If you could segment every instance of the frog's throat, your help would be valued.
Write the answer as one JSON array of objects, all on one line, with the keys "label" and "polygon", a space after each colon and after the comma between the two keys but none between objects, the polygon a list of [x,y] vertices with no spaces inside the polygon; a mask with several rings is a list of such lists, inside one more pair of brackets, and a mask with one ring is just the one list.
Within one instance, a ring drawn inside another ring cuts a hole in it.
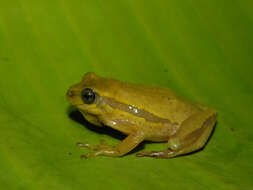
[{"label": "frog's throat", "polygon": [[125,104],[117,101],[111,98],[103,96],[102,98],[106,103],[107,104],[113,108],[116,109],[123,110],[121,111],[127,112],[135,116],[143,118],[147,121],[155,123],[162,123],[177,124],[175,123],[171,123],[171,121],[170,120],[159,117],[143,109],[140,109],[131,105]]}]

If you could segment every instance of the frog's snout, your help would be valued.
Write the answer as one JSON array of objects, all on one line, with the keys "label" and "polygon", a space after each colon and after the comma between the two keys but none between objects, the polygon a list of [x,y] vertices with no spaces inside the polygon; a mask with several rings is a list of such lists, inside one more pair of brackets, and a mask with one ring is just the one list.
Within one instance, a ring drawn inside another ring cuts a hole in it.
[{"label": "frog's snout", "polygon": [[70,98],[74,97],[74,93],[75,94],[73,90],[69,89],[67,93],[67,97]]},{"label": "frog's snout", "polygon": [[74,90],[70,88],[67,92],[66,95],[66,97],[71,104],[74,105],[75,104],[76,94]]},{"label": "frog's snout", "polygon": [[66,96],[68,100],[71,104],[74,104],[76,97],[76,92],[71,88],[67,91]]}]

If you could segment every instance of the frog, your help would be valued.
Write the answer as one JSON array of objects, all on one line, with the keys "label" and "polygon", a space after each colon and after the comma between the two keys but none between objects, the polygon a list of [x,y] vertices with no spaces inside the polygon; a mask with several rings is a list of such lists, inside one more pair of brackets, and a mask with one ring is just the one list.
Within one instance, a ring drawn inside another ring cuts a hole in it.
[{"label": "frog", "polygon": [[80,82],[70,87],[66,95],[69,102],[76,107],[88,122],[98,127],[102,126],[109,127],[122,133],[126,136],[120,143],[115,146],[110,146],[103,140],[97,145],[92,145],[86,142],[77,142],[78,146],[87,148],[91,150],[88,154],[81,155],[81,158],[87,158],[100,156],[117,157],[121,157],[129,153],[144,141],[159,142],[167,142],[168,147],[164,150],[136,153],[137,158],[138,157],[171,158],[196,152],[204,148],[208,140],[211,135],[216,123],[217,111],[213,108],[208,107],[185,98],[175,93],[167,87],[163,87],[143,84],[137,84],[99,76],[91,71],[85,74]]}]

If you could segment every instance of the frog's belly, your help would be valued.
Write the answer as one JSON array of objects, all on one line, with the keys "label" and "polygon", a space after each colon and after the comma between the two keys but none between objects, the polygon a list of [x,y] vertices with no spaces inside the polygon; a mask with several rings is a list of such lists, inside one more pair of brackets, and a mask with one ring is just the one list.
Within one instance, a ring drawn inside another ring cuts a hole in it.
[{"label": "frog's belly", "polygon": [[171,136],[175,134],[179,127],[179,124],[174,124],[168,123],[166,124],[161,125],[157,125],[151,124],[153,125],[147,125],[145,128],[145,132],[146,136],[145,140],[155,141],[156,142],[167,141],[170,137]]},{"label": "frog's belly", "polygon": [[179,127],[179,123],[168,123],[170,122],[164,123],[154,123],[148,122],[144,120],[133,120],[122,118],[118,119],[107,119],[109,118],[104,119],[100,118],[100,120],[103,124],[119,131],[127,135],[137,133],[143,133],[145,137],[145,140],[155,141],[159,142],[160,141],[166,141],[170,138],[169,137],[176,133]]}]

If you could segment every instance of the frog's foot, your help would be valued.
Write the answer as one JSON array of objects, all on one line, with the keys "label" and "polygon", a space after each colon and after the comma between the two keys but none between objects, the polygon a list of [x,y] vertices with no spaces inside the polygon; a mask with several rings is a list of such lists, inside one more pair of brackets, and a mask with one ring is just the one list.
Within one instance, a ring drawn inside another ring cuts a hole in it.
[{"label": "frog's foot", "polygon": [[96,157],[101,155],[112,156],[116,156],[118,155],[118,151],[115,148],[108,145],[107,144],[103,139],[102,141],[101,139],[100,144],[96,145],[91,145],[87,143],[83,143],[79,142],[78,141],[77,146],[82,147],[84,147],[94,151],[95,152],[89,152],[89,153],[85,155],[81,155],[81,159],[86,159],[92,157]]},{"label": "frog's foot", "polygon": [[103,149],[96,151],[87,153],[86,155],[81,155],[80,158],[82,159],[86,159],[92,157],[96,157],[101,155],[105,155],[109,156],[115,154],[115,151],[111,149],[110,149],[106,148],[108,149]]},{"label": "frog's foot", "polygon": [[142,134],[134,133],[129,135],[122,141],[122,142],[117,145],[112,147],[107,145],[104,141],[101,141],[99,145],[96,145],[94,146],[87,143],[77,143],[78,146],[83,147],[89,148],[90,149],[95,151],[93,152],[91,152],[86,155],[82,155],[81,158],[86,158],[100,156],[100,155],[112,157],[118,157],[126,154],[136,147],[144,138]]},{"label": "frog's foot", "polygon": [[85,143],[79,142],[75,144],[79,147],[83,147],[87,148],[91,150],[96,150],[94,151],[99,150],[100,150],[111,147],[109,146],[108,146],[106,142],[103,140],[101,140],[99,145],[90,145],[89,143]]},{"label": "frog's foot", "polygon": [[165,151],[160,151],[144,152],[136,154],[137,157],[144,157],[144,156],[148,157],[163,158],[171,158],[176,156],[177,154],[178,156],[177,152],[169,150],[163,150]]}]

